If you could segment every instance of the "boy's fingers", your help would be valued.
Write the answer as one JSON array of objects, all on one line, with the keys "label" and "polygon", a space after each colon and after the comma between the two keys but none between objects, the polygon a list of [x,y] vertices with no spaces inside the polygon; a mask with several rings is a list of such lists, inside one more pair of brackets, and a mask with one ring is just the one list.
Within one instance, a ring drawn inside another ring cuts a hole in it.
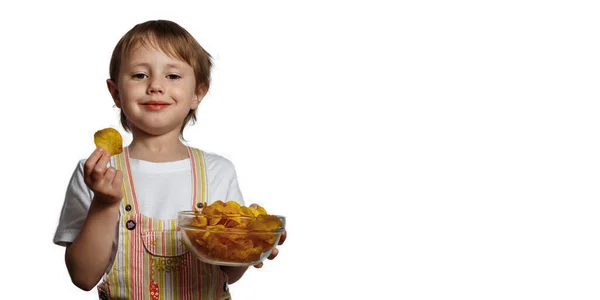
[{"label": "boy's fingers", "polygon": [[94,151],[86,161],[84,165],[84,175],[85,177],[89,177],[94,169],[98,161],[102,156],[104,152],[104,151],[101,147],[97,147]]},{"label": "boy's fingers", "polygon": [[256,268],[261,268],[263,266],[263,262],[261,262],[258,264],[253,266]]},{"label": "boy's fingers", "polygon": [[110,154],[108,152],[104,151],[103,152],[101,157],[96,164],[92,173],[92,177],[93,176],[95,180],[100,180],[104,175],[107,169],[107,165],[110,158]]},{"label": "boy's fingers", "polygon": [[104,169],[106,169],[109,162],[111,156],[110,152],[104,151],[103,151],[100,159],[98,162],[97,166],[99,165]]},{"label": "boy's fingers", "polygon": [[114,178],[111,184],[113,189],[115,190],[116,195],[118,195],[120,199],[122,196],[122,190],[123,174],[121,170],[116,170],[116,173]]},{"label": "boy's fingers", "polygon": [[284,231],[282,234],[278,243],[278,245],[282,245],[286,239],[287,235],[287,231]]},{"label": "boy's fingers", "polygon": [[112,182],[114,188],[115,187],[120,187],[123,181],[123,174],[121,170],[116,170],[116,173],[114,178]]},{"label": "boy's fingers", "polygon": [[117,170],[111,167],[110,167],[106,169],[105,176],[104,178],[108,184],[112,184],[112,182],[113,182],[117,172],[116,172]]},{"label": "boy's fingers", "polygon": [[276,248],[274,248],[272,252],[268,258],[269,259],[271,260],[275,258],[278,254],[279,250]]}]

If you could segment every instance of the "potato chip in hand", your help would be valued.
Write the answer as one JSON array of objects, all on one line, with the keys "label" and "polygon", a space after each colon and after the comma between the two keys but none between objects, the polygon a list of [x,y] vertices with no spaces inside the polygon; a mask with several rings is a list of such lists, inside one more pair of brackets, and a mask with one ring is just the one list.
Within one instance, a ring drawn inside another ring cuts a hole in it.
[{"label": "potato chip in hand", "polygon": [[112,155],[116,155],[122,153],[122,137],[120,133],[116,129],[110,128],[106,128],[96,132],[94,135],[94,142],[97,147],[101,147]]}]

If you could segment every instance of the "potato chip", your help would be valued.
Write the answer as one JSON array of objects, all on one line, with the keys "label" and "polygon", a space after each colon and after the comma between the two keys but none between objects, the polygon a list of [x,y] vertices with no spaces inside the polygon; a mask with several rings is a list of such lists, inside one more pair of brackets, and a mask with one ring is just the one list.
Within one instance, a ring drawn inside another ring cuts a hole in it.
[{"label": "potato chip", "polygon": [[94,135],[94,142],[97,147],[101,147],[112,155],[114,155],[122,153],[122,137],[120,133],[116,129],[110,128],[106,128],[96,132]]},{"label": "potato chip", "polygon": [[191,226],[200,227],[204,227],[207,225],[208,221],[206,217],[202,216],[198,216],[193,219],[192,219],[190,224]]},{"label": "potato chip", "polygon": [[256,208],[255,208],[251,206],[250,209],[254,216],[257,217],[261,215],[265,215],[267,214],[265,209],[262,207],[258,205],[257,206]]},{"label": "potato chip", "polygon": [[239,216],[241,211],[241,207],[237,202],[233,201],[228,201],[225,206],[223,210],[223,214],[233,216]]},{"label": "potato chip", "polygon": [[254,216],[251,209],[249,207],[243,206],[241,207],[240,208],[240,212],[241,216]]},{"label": "potato chip", "polygon": [[273,230],[277,228],[281,225],[281,221],[280,220],[277,216],[267,215],[259,215],[254,222],[247,227],[251,230],[260,231],[266,231]]},{"label": "potato chip", "polygon": [[204,207],[202,211],[203,214],[206,215],[220,215],[226,205],[223,201],[219,200],[216,201],[210,205]]},{"label": "potato chip", "polygon": [[271,250],[280,235],[276,230],[283,225],[278,216],[268,215],[265,209],[258,205],[249,207],[243,206],[234,201],[225,202],[218,200],[203,208],[190,223],[193,227],[207,230],[191,233],[190,240],[195,241],[205,254],[213,259],[222,261],[245,262],[259,261],[262,253]]}]

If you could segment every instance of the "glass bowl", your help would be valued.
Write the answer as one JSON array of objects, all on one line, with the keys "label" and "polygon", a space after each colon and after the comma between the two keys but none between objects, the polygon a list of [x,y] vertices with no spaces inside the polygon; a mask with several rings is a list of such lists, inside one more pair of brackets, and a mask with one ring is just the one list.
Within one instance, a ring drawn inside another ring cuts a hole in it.
[{"label": "glass bowl", "polygon": [[193,211],[180,211],[178,215],[177,225],[181,231],[183,240],[187,247],[203,262],[216,265],[231,266],[250,266],[258,264],[267,258],[278,243],[285,228],[285,217],[276,215],[262,216],[255,217],[249,216],[204,215]]}]

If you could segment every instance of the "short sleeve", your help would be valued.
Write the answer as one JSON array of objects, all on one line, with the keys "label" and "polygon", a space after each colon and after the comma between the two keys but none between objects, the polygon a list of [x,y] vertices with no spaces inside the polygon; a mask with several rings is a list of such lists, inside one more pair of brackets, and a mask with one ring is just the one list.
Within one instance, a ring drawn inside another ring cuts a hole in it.
[{"label": "short sleeve", "polygon": [[235,201],[244,206],[244,200],[239,186],[235,168],[232,162],[222,156],[213,153],[205,152],[205,160],[207,171],[209,194],[208,204],[210,204],[218,200],[225,202],[230,201]]},{"label": "short sleeve", "polygon": [[244,200],[239,186],[236,172],[234,167],[231,164],[231,176],[227,193],[226,199],[233,200],[237,202],[241,205],[244,206]]},{"label": "short sleeve", "polygon": [[83,167],[85,160],[80,160],[72,175],[67,188],[66,193],[57,228],[54,237],[53,242],[58,245],[65,246],[76,238],[84,224],[93,197],[93,193],[84,182]]}]

